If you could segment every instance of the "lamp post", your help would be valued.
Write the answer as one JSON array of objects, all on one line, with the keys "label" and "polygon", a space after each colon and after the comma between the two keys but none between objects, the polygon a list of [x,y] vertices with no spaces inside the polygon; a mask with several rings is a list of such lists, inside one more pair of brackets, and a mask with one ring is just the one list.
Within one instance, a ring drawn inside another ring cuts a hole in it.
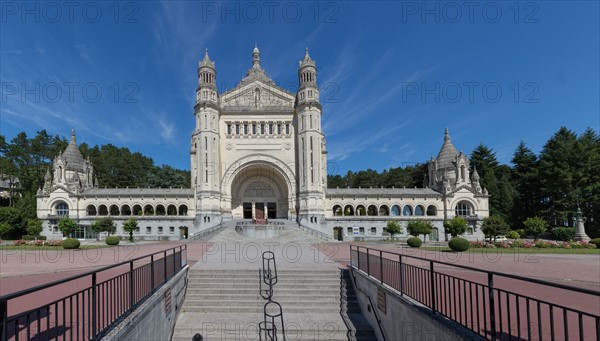
[{"label": "lamp post", "polygon": [[576,220],[576,228],[575,235],[573,239],[575,241],[589,241],[590,239],[585,232],[583,215],[581,209],[578,207],[575,220]]}]

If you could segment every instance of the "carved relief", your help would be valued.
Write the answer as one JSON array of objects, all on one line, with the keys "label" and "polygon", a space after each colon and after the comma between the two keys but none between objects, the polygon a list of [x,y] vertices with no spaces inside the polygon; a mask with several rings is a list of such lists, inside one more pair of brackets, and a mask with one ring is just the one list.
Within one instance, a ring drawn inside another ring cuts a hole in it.
[{"label": "carved relief", "polygon": [[290,107],[294,104],[290,99],[284,98],[265,88],[253,87],[248,87],[248,89],[243,90],[235,96],[225,100],[224,104],[227,108],[229,106],[238,107],[244,107],[256,109],[263,107],[268,107],[272,106],[281,107]]},{"label": "carved relief", "polygon": [[244,196],[247,197],[275,197],[275,194],[273,190],[267,183],[261,181],[257,181],[250,184],[249,185],[244,192]]}]

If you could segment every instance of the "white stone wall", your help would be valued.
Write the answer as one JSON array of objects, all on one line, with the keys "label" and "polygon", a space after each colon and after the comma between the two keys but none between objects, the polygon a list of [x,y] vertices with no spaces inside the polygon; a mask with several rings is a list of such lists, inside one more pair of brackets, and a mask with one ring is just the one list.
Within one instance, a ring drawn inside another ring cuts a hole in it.
[{"label": "white stone wall", "polygon": [[[180,227],[188,227],[188,236],[196,232],[193,222],[196,216],[194,208],[194,200],[193,196],[178,197],[154,196],[145,197],[141,196],[118,196],[119,189],[114,189],[114,195],[108,196],[82,196],[78,197],[71,195],[63,189],[57,189],[48,196],[37,196],[37,217],[44,221],[42,234],[51,239],[62,239],[62,234],[55,225],[63,216],[57,216],[56,205],[61,202],[67,203],[69,207],[68,217],[84,226],[90,226],[95,220],[109,215],[114,219],[117,228],[116,235],[121,236],[128,236],[127,232],[123,231],[122,226],[130,217],[135,217],[141,230],[133,235],[139,239],[156,240],[165,239],[180,240]],[[177,215],[136,215],[132,208],[138,204],[143,210],[146,205],[151,205],[156,210],[157,205],[163,205],[166,209],[173,204],[178,210]],[[116,205],[120,209],[125,205],[129,205],[132,210],[132,215],[110,215],[111,205]],[[109,213],[108,215],[87,215],[87,205],[94,205],[98,209],[101,205],[105,205]],[[187,214],[179,216],[179,207],[184,204],[187,208]]]}]

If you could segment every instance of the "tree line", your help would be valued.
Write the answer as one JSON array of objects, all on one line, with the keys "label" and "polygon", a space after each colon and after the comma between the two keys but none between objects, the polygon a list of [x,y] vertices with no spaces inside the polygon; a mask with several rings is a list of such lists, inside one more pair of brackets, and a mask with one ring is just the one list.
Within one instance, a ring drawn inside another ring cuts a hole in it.
[{"label": "tree line", "polygon": [[[494,150],[483,144],[478,145],[470,154],[471,169],[476,168],[480,176],[480,184],[487,189],[490,195],[490,215],[500,218],[514,230],[525,228],[523,224],[528,218],[539,217],[545,220],[550,227],[573,226],[576,210],[580,208],[586,221],[586,232],[592,237],[600,237],[600,137],[594,129],[589,128],[579,135],[565,127],[562,127],[546,141],[540,153],[536,154],[522,140],[516,148],[511,159],[512,165],[501,164],[497,159]],[[422,187],[427,170],[426,163],[387,169],[380,173],[371,169],[354,172],[350,171],[345,175],[328,175],[328,187],[375,188],[383,187],[387,188]]]},{"label": "tree line", "polygon": [[[471,167],[478,170],[481,185],[487,189],[490,195],[490,215],[501,217],[512,229],[521,229],[526,218],[541,217],[546,221],[549,227],[572,226],[577,207],[581,209],[586,220],[586,232],[592,237],[600,236],[600,135],[590,127],[579,135],[565,127],[561,128],[546,141],[540,153],[536,154],[523,141],[516,147],[511,161],[512,165],[500,164],[492,148],[480,144],[470,154]],[[9,141],[0,134],[0,174],[8,181],[19,179],[20,184],[7,198],[0,198],[0,224],[20,226],[17,230],[25,231],[29,219],[36,219],[36,190],[43,186],[44,176],[52,161],[68,144],[67,139],[58,135],[49,135],[45,129],[30,138],[23,131]],[[100,187],[190,187],[190,172],[176,169],[166,165],[156,166],[151,158],[111,144],[90,146],[83,142],[79,148],[84,158],[90,157]],[[349,171],[344,175],[328,175],[328,187],[377,188],[422,187],[427,171],[426,163],[387,169],[381,172],[371,169],[356,171]],[[9,213],[2,207],[9,207],[13,211]]]},{"label": "tree line", "polygon": [[[53,160],[57,155],[65,150],[69,141],[63,136],[49,134],[46,130],[42,130],[32,137],[28,137],[25,132],[21,132],[8,142],[4,135],[0,135],[0,175],[5,182],[15,184],[15,188],[9,188],[8,193],[5,197],[0,197],[0,238],[15,237],[24,232],[30,219],[36,219],[36,193],[39,188],[43,187],[46,170],[51,169]],[[81,143],[78,147],[83,157],[90,160],[94,168],[94,176],[100,187],[161,187],[165,188],[174,187],[190,187],[190,171],[180,170],[167,165],[155,165],[153,159],[138,152],[131,152],[128,148],[115,146],[111,144],[90,146],[86,143]]]}]

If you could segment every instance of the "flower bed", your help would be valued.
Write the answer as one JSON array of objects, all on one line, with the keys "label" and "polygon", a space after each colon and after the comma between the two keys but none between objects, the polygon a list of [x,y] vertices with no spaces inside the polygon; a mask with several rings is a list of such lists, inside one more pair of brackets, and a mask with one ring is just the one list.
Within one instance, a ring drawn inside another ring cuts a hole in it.
[{"label": "flower bed", "polygon": [[532,241],[512,240],[502,242],[488,243],[481,241],[471,241],[470,244],[471,248],[551,248],[574,249],[595,249],[596,245],[585,241],[579,242],[569,241],[571,242],[543,241],[545,240]]},{"label": "flower bed", "polygon": [[17,246],[62,246],[63,244],[63,240],[26,240],[20,239],[22,240],[15,240],[12,244],[12,245]]}]

